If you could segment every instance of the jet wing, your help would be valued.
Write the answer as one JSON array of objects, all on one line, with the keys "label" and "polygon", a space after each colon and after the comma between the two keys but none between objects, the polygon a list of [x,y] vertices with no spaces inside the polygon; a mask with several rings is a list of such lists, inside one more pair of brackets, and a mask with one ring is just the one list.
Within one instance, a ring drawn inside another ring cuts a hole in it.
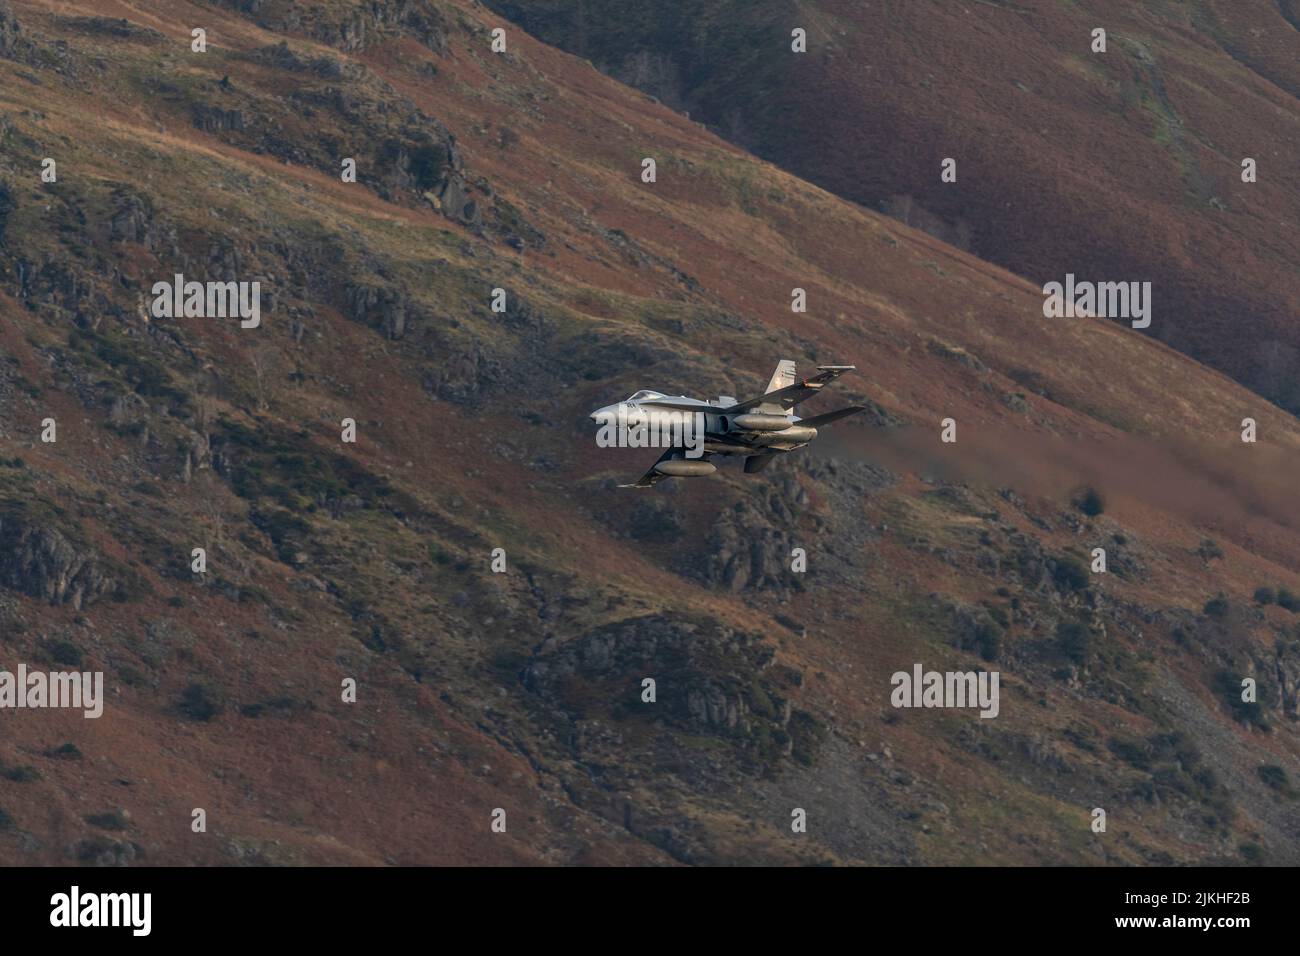
[{"label": "jet wing", "polygon": [[819,366],[816,374],[803,379],[795,383],[733,406],[727,410],[729,414],[738,414],[762,405],[777,406],[787,412],[797,404],[817,394],[820,389],[833,381],[846,372],[854,370],[856,366]]},{"label": "jet wing", "polygon": [[850,406],[845,408],[806,419],[800,419],[796,424],[802,427],[819,427],[860,412],[866,410],[866,406]]},{"label": "jet wing", "polygon": [[[646,488],[651,487],[659,482],[671,477],[660,473],[652,466],[643,476],[634,483],[618,485],[622,488]],[[677,449],[668,447],[655,463],[656,465],[670,457]]]}]

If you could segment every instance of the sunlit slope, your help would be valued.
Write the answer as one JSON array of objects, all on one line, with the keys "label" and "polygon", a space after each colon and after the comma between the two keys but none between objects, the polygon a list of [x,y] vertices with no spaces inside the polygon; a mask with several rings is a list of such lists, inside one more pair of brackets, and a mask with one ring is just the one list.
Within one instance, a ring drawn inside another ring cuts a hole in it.
[{"label": "sunlit slope", "polygon": [[[5,560],[3,660],[103,669],[111,696],[98,722],[59,712],[11,713],[0,762],[34,770],[0,777],[3,858],[15,862],[1124,862],[1293,859],[1294,805],[1269,771],[1296,753],[1292,612],[1252,599],[1257,586],[1300,588],[1285,479],[1297,457],[1295,420],[1218,374],[1128,329],[1094,320],[1046,320],[1036,285],[789,176],[478,8],[453,4],[320,5],[296,20],[274,2],[245,17],[233,5],[21,4],[0,66],[3,364],[3,540],[47,543],[70,563]],[[815,410],[866,400],[870,413],[763,476],[675,482],[638,496],[612,487],[646,469],[653,454],[597,450],[587,412],[644,386],[702,396],[755,394],[778,359],[859,366]],[[1001,713],[892,709],[889,675],[917,664],[1001,671]],[[263,323],[149,317],[152,284],[174,276],[262,283]],[[93,567],[79,608],[48,587],[73,567]],[[1233,706],[1229,684],[1249,674],[1262,686],[1258,708]],[[1105,512],[1089,517],[1071,503],[1084,480],[1103,492]],[[1076,575],[1097,546],[1108,550],[1108,573]],[[57,159],[58,182],[40,182],[41,158]],[[793,808],[808,810],[808,833],[790,833]],[[1088,829],[1095,806],[1109,813],[1106,835]],[[191,548],[207,549],[208,571],[191,572]],[[808,313],[791,313],[792,289],[807,290]],[[57,443],[38,440],[45,417],[58,421]],[[789,570],[794,547],[808,552],[807,574]],[[192,809],[207,809],[208,833],[191,831]],[[190,51],[193,27],[207,30],[207,52]],[[957,443],[939,442],[942,419],[955,420]],[[1260,441],[1240,441],[1247,416]]]}]

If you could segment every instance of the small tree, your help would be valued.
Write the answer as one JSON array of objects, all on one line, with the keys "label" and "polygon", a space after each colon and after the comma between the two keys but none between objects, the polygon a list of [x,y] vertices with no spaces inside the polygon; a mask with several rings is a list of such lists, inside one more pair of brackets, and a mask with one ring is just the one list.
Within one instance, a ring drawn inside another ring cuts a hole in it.
[{"label": "small tree", "polygon": [[1092,633],[1085,625],[1077,621],[1063,621],[1058,624],[1056,631],[1056,638],[1060,652],[1068,659],[1077,664],[1085,664],[1090,654],[1092,645]]},{"label": "small tree", "polygon": [[250,363],[254,376],[255,394],[258,411],[265,411],[274,396],[274,379],[279,363],[279,351],[273,346],[267,345],[255,349],[252,353]]},{"label": "small tree", "polygon": [[1258,777],[1268,786],[1288,796],[1294,795],[1288,775],[1283,767],[1276,765],[1262,765],[1257,768]]},{"label": "small tree", "polygon": [[1056,559],[1052,574],[1053,580],[1059,591],[1077,591],[1086,588],[1089,583],[1089,572],[1087,567],[1076,558],[1069,556],[1063,556]]},{"label": "small tree", "polygon": [[1095,488],[1087,487],[1075,503],[1081,512],[1090,517],[1094,517],[1103,513],[1105,509],[1105,502],[1103,497]]},{"label": "small tree", "polygon": [[185,688],[178,709],[187,717],[193,720],[203,722],[209,721],[219,714],[223,708],[223,703],[215,692],[207,686],[199,683],[192,683]]},{"label": "small tree", "polygon": [[997,660],[1000,652],[1003,633],[1003,629],[995,622],[984,622],[978,629],[976,636],[980,655],[985,661],[992,662]]}]

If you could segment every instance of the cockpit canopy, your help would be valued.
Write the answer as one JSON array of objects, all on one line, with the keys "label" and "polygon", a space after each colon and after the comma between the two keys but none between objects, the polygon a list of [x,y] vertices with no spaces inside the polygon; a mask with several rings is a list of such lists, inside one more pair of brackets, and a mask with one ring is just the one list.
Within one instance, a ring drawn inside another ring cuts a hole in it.
[{"label": "cockpit canopy", "polygon": [[664,394],[656,391],[643,389],[638,391],[628,398],[626,401],[631,402],[635,402],[655,398],[664,398]]}]

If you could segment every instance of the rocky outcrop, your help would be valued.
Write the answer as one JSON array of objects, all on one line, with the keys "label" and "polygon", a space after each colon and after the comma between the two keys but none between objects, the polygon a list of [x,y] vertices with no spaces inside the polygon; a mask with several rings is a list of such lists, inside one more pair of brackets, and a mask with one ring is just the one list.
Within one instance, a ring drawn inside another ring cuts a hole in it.
[{"label": "rocky outcrop", "polygon": [[434,121],[433,132],[412,128],[403,131],[402,138],[393,138],[384,142],[379,155],[379,165],[382,185],[381,194],[403,191],[417,192],[446,217],[472,227],[481,226],[482,211],[466,179],[463,159],[453,136]]},{"label": "rocky outcrop", "polygon": [[357,9],[328,5],[304,5],[288,0],[221,0],[222,4],[247,14],[260,26],[271,31],[301,34],[346,52],[362,51],[381,37],[412,37],[434,53],[444,53],[447,47],[447,27],[438,8],[426,0],[371,0]]},{"label": "rocky outcrop", "polygon": [[181,253],[179,248],[176,229],[156,214],[150,199],[136,193],[125,186],[120,186],[114,191],[113,198],[114,211],[109,222],[109,237],[114,242],[137,242],[150,252],[179,259]]},{"label": "rocky outcrop", "polygon": [[206,132],[214,132],[227,130],[240,132],[245,130],[246,122],[244,114],[241,110],[229,110],[204,104],[194,106],[193,115],[193,122],[196,127]]},{"label": "rocky outcrop", "polygon": [[706,545],[692,564],[710,584],[733,591],[764,590],[781,593],[802,588],[802,575],[792,571],[791,560],[796,541],[793,530],[798,514],[808,505],[808,495],[792,477],[778,485],[771,485],[760,489],[758,498],[742,498],[730,509],[720,512],[708,536]]},{"label": "rocky outcrop", "polygon": [[281,70],[296,73],[309,73],[327,79],[341,79],[345,77],[354,80],[365,74],[365,70],[350,64],[346,64],[331,56],[308,57],[289,47],[287,41],[282,41],[261,48],[247,55],[250,60]]},{"label": "rocky outcrop", "polygon": [[0,56],[10,57],[20,50],[23,44],[21,33],[21,28],[7,0],[0,0]]},{"label": "rocky outcrop", "polygon": [[480,224],[481,214],[477,202],[471,198],[465,181],[458,172],[448,175],[440,190],[436,194],[437,202],[433,204],[446,216],[472,226]]},{"label": "rocky outcrop", "polygon": [[16,201],[10,188],[3,180],[0,180],[0,239],[4,238],[5,230],[8,218],[16,206]]},{"label": "rocky outcrop", "polygon": [[573,640],[547,639],[524,671],[524,686],[572,716],[589,716],[592,701],[599,699],[616,709],[620,700],[637,698],[644,677],[656,680],[659,713],[678,726],[699,733],[745,738],[770,751],[767,756],[790,753],[795,743],[788,732],[793,712],[787,691],[802,680],[796,672],[774,666],[774,650],[758,635],[737,631],[714,620],[682,620],[653,615],[622,621],[596,628]]},{"label": "rocky outcrop", "polygon": [[434,398],[462,405],[472,405],[481,399],[484,393],[507,378],[506,365],[498,351],[476,340],[466,344],[450,345],[441,361],[427,366],[422,373],[422,384],[426,392]]},{"label": "rocky outcrop", "polygon": [[1275,652],[1275,667],[1279,693],[1277,697],[1277,710],[1280,716],[1293,720],[1300,719],[1300,644],[1287,640],[1278,640]]},{"label": "rocky outcrop", "polygon": [[721,517],[710,540],[709,577],[711,581],[732,591],[773,589],[782,590],[796,579],[787,578],[783,558],[791,553],[793,547],[789,536],[773,528],[745,520],[745,516],[728,513]]},{"label": "rocky outcrop", "polygon": [[0,585],[55,605],[68,604],[77,609],[114,590],[115,583],[97,556],[89,549],[19,507],[10,506],[0,513]]},{"label": "rocky outcrop", "polygon": [[381,329],[390,340],[401,339],[413,324],[419,310],[403,291],[371,286],[350,286],[347,292],[347,315],[356,322]]},{"label": "rocky outcrop", "polygon": [[151,42],[158,42],[166,39],[164,34],[151,28],[135,23],[128,19],[119,17],[90,16],[86,17],[60,17],[60,22],[69,28],[85,34]]}]

